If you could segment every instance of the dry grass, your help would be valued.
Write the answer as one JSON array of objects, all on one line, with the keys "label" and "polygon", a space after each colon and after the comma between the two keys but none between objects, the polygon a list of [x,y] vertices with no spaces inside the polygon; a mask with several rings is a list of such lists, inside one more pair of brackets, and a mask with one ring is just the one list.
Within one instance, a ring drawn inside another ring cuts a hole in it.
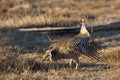
[{"label": "dry grass", "polygon": [[[22,26],[27,27],[25,26],[29,27],[34,25],[35,26],[43,25],[50,26],[69,26],[77,24],[80,24],[80,20],[83,18],[86,18],[89,25],[96,25],[101,24],[108,23],[115,20],[119,20],[119,11],[120,13],[119,6],[120,1],[119,0],[115,1],[110,1],[112,0],[106,1],[94,1],[96,0],[91,1],[87,0],[85,1],[69,0],[71,1],[64,0],[66,1],[62,0],[55,1],[53,0],[49,1],[45,1],[41,0],[40,1],[36,0],[35,1],[27,0],[17,0],[19,1],[9,0],[11,1],[2,0],[1,3],[1,12],[0,16],[2,20],[0,20],[1,24],[0,25],[2,27],[24,27]],[[97,4],[95,3],[99,3],[99,5]]]},{"label": "dry grass", "polygon": [[[81,60],[80,65],[78,70],[71,69],[68,65],[68,61],[66,60],[58,61],[58,63],[46,61],[44,62],[41,61],[41,54],[43,54],[50,42],[45,34],[32,33],[22,32],[18,31],[17,28],[26,27],[44,27],[48,26],[52,27],[63,26],[70,26],[80,24],[80,20],[85,17],[87,21],[87,24],[92,25],[97,25],[112,22],[110,21],[115,21],[120,19],[120,9],[119,0],[113,1],[115,0],[98,0],[100,1],[92,0],[93,1],[87,0],[53,0],[45,0],[47,1],[41,0],[8,0],[10,1],[4,0],[0,0],[0,80],[42,80],[40,79],[51,80],[55,79],[58,80],[78,80],[82,79],[86,80],[90,79],[91,80],[118,80],[120,79],[119,75],[120,69],[120,31],[105,31],[92,33],[96,41],[99,41],[101,46],[104,46],[104,48],[100,50],[101,54],[101,56],[106,60],[103,62],[97,62],[90,59],[84,56],[79,60]],[[71,33],[67,34],[63,33],[49,34],[52,39],[58,39],[62,37],[71,37],[75,35],[77,33]],[[106,68],[109,64],[110,68]]]}]

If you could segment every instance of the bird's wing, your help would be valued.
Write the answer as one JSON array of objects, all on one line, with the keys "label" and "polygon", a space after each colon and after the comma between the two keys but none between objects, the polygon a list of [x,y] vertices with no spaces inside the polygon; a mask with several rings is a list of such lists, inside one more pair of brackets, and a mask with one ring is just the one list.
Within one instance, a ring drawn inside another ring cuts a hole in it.
[{"label": "bird's wing", "polygon": [[84,37],[86,38],[82,37],[73,37],[75,38],[71,39],[72,40],[67,43],[70,45],[68,45],[70,49],[74,49],[72,50],[76,49],[75,50],[77,49],[81,51],[83,53],[87,53],[87,47],[89,44],[89,37]]},{"label": "bird's wing", "polygon": [[88,37],[81,37],[83,38],[78,37],[80,38],[75,38],[71,40],[69,47],[71,51],[71,52],[76,53],[82,54],[89,57],[93,59],[100,60],[101,60],[101,58],[99,53],[95,47],[96,46],[91,45],[89,41],[90,41],[90,38]]}]

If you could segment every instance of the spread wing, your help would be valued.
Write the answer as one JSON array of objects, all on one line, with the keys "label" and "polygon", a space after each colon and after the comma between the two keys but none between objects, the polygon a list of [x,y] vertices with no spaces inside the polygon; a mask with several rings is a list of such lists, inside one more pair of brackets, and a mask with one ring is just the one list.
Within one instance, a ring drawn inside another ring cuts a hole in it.
[{"label": "spread wing", "polygon": [[102,59],[100,56],[99,52],[98,52],[96,47],[90,43],[90,38],[88,37],[78,37],[80,38],[76,37],[72,39],[69,44],[70,44],[69,47],[71,51],[71,52],[76,53],[82,54],[89,57],[93,59],[100,60]]}]

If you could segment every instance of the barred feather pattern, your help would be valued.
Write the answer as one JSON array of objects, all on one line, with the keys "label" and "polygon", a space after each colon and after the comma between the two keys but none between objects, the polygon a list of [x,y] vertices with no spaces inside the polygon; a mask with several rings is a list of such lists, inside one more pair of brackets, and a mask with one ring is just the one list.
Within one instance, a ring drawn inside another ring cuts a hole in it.
[{"label": "barred feather pattern", "polygon": [[73,41],[72,47],[81,49],[83,53],[87,53],[87,46],[89,46],[89,38],[76,38],[78,39],[74,40]]},{"label": "barred feather pattern", "polygon": [[90,38],[88,37],[82,37],[78,36],[80,37],[75,37],[71,40],[70,44],[72,45],[69,46],[74,53],[77,53],[82,54],[89,57],[93,59],[95,59],[99,61],[103,60],[102,59],[100,56],[100,52],[99,54],[97,47],[96,49],[96,45],[92,44],[92,42],[90,42]]}]

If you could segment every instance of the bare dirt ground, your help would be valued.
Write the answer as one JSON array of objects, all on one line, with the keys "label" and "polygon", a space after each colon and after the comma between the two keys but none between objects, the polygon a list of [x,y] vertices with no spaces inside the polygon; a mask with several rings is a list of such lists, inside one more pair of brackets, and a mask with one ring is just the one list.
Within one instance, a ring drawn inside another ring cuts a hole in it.
[{"label": "bare dirt ground", "polygon": [[[38,32],[24,32],[17,30],[20,28],[24,28],[24,27],[28,28],[33,27],[62,27],[67,26],[67,27],[75,25],[81,24],[81,19],[85,17],[86,23],[89,26],[107,24],[111,22],[117,21],[119,22],[114,25],[120,25],[119,19],[120,21],[120,1],[118,0],[8,0],[0,0],[0,80],[54,80],[108,80],[120,80],[120,75],[119,77],[120,71],[120,30],[101,31],[97,32],[93,32],[92,35],[96,41],[98,41],[101,46],[103,47],[100,51],[102,57],[106,60],[103,62],[98,62],[90,59],[84,56],[81,56],[78,70],[74,70],[74,64],[72,68],[68,66],[68,60],[63,60],[56,62],[44,61],[43,63],[41,60],[41,56],[45,51],[51,42],[49,40],[46,34],[45,34]],[[79,32],[72,31],[68,33],[67,32],[51,33],[51,32],[48,34],[52,40],[57,40],[64,37],[68,37],[70,38],[78,33]],[[108,25],[111,26],[115,26],[113,25]]]}]

